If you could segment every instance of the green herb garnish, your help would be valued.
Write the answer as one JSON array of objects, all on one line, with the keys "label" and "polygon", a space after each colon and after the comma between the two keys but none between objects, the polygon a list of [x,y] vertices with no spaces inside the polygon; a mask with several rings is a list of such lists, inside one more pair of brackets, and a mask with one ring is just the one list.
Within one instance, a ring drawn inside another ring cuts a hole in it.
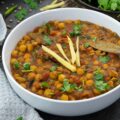
[{"label": "green herb garnish", "polygon": [[51,24],[48,23],[46,24],[45,25],[47,29],[47,30],[49,34],[52,29],[53,29],[51,25]]},{"label": "green herb garnish", "polygon": [[70,32],[70,35],[71,37],[78,36],[82,33],[81,32],[82,25],[78,24],[74,24],[72,32]]},{"label": "green herb garnish", "polygon": [[43,39],[44,41],[47,45],[51,45],[52,44],[52,40],[46,35],[45,34]]},{"label": "green herb garnish", "polygon": [[68,92],[72,89],[76,90],[80,92],[84,90],[83,89],[82,86],[79,86],[78,88],[77,84],[70,84],[68,81],[68,79],[65,79],[63,83],[63,87],[60,89],[64,92]]},{"label": "green herb garnish", "polygon": [[96,42],[97,38],[95,37],[93,37],[92,40],[94,42]]},{"label": "green herb garnish", "polygon": [[91,45],[89,43],[85,43],[84,46],[86,48],[87,48]]},{"label": "green herb garnish", "polygon": [[15,120],[23,120],[23,117],[19,117]]},{"label": "green herb garnish", "polygon": [[95,84],[96,89],[102,92],[110,88],[110,87],[104,80],[104,76],[101,72],[100,74],[100,70],[98,70],[94,72],[94,76]]},{"label": "green herb garnish", "polygon": [[36,9],[38,6],[38,4],[36,0],[23,0],[27,5],[28,3],[28,6],[32,9]]},{"label": "green herb garnish", "polygon": [[14,64],[14,68],[17,69],[21,68],[20,67],[20,66],[19,62],[15,62]]},{"label": "green herb garnish", "polygon": [[51,73],[52,72],[56,70],[58,66],[58,65],[55,64],[55,65],[50,68]]},{"label": "green herb garnish", "polygon": [[13,6],[7,9],[4,14],[5,17],[11,14],[17,7],[17,5],[13,5]]},{"label": "green herb garnish", "polygon": [[65,79],[63,82],[63,86],[61,90],[64,92],[68,92],[71,88],[71,85],[68,81],[68,79]]},{"label": "green herb garnish", "polygon": [[41,87],[46,88],[50,87],[49,86],[48,82],[42,82],[41,85]]},{"label": "green herb garnish", "polygon": [[110,86],[105,82],[103,81],[95,81],[95,85],[96,89],[97,89],[102,92],[103,91],[107,90],[107,88],[108,90]]},{"label": "green herb garnish", "polygon": [[24,70],[30,70],[30,63],[24,63],[23,66]]},{"label": "green herb garnish", "polygon": [[100,56],[99,59],[100,62],[105,63],[106,63],[110,61],[110,57],[108,56]]},{"label": "green herb garnish", "polygon": [[98,73],[94,74],[94,79],[98,81],[100,80],[104,80],[104,75],[101,73]]},{"label": "green herb garnish", "polygon": [[62,34],[64,37],[67,33],[68,32],[64,29],[62,32]]},{"label": "green herb garnish", "polygon": [[80,92],[83,91],[83,87],[81,86],[78,87],[77,84],[71,84],[71,88],[76,90]]},{"label": "green herb garnish", "polygon": [[27,16],[28,12],[25,8],[22,8],[22,9],[18,11],[15,15],[16,19],[20,21],[22,20]]},{"label": "green herb garnish", "polygon": [[104,10],[110,10],[115,11],[116,10],[120,10],[120,1],[118,0],[98,0],[99,7]]}]

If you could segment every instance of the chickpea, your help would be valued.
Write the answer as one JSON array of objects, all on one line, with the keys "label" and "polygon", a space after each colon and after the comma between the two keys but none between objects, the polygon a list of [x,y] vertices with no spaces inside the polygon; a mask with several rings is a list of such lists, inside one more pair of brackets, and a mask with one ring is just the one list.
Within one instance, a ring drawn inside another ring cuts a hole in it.
[{"label": "chickpea", "polygon": [[84,69],[80,68],[77,69],[77,74],[82,75],[84,74]]},{"label": "chickpea", "polygon": [[27,49],[30,53],[33,49],[33,45],[32,44],[29,44],[27,45]]},{"label": "chickpea", "polygon": [[112,77],[118,77],[118,73],[114,70],[110,70],[112,71],[109,71],[109,75]]},{"label": "chickpea", "polygon": [[41,59],[37,59],[37,64],[40,64],[38,65],[42,64],[42,60]]},{"label": "chickpea", "polygon": [[20,75],[16,73],[13,75],[15,79],[18,77],[20,77]]},{"label": "chickpea", "polygon": [[54,20],[54,24],[56,27],[59,23],[60,22],[56,20],[55,22]]},{"label": "chickpea", "polygon": [[16,77],[16,79],[19,83],[23,83],[26,82],[26,79],[22,77],[18,77],[20,76]]},{"label": "chickpea", "polygon": [[37,67],[38,66],[32,65],[30,67],[31,70],[36,71]]},{"label": "chickpea", "polygon": [[27,35],[25,35],[23,39],[26,41],[31,40],[31,38]]},{"label": "chickpea", "polygon": [[99,95],[100,93],[100,91],[96,89],[93,89],[93,91],[95,95]]},{"label": "chickpea", "polygon": [[61,89],[62,85],[61,83],[57,83],[56,86],[57,89]]},{"label": "chickpea", "polygon": [[64,94],[62,94],[62,97],[61,95],[60,100],[63,100],[68,101],[69,100],[68,95]]},{"label": "chickpea", "polygon": [[42,75],[40,74],[36,74],[35,79],[36,81],[40,81],[42,79]]},{"label": "chickpea", "polygon": [[25,52],[26,50],[26,46],[24,45],[20,45],[19,49],[21,52]]},{"label": "chickpea", "polygon": [[114,84],[112,80],[110,81],[108,81],[108,84],[111,86],[109,87],[114,87]]},{"label": "chickpea", "polygon": [[93,78],[93,74],[91,73],[87,73],[86,76],[87,79],[92,79]]},{"label": "chickpea", "polygon": [[37,92],[37,90],[35,86],[32,86],[31,90],[33,91],[31,92],[35,92],[33,93]]},{"label": "chickpea", "polygon": [[76,24],[80,24],[80,20],[77,20],[73,22]]},{"label": "chickpea", "polygon": [[108,64],[103,64],[103,68],[106,69],[109,67]]},{"label": "chickpea", "polygon": [[50,78],[52,79],[56,79],[58,75],[56,71],[52,72],[50,72]]},{"label": "chickpea", "polygon": [[94,83],[93,80],[87,80],[86,83],[87,86],[89,87],[93,86]]},{"label": "chickpea", "polygon": [[12,53],[12,57],[17,57],[18,55],[18,51],[17,50],[13,50]]},{"label": "chickpea", "polygon": [[65,75],[64,74],[60,74],[58,77],[58,80],[62,82],[63,82],[64,78],[65,80]]},{"label": "chickpea", "polygon": [[63,23],[59,23],[58,26],[59,29],[61,29],[65,28],[65,24]]},{"label": "chickpea", "polygon": [[26,62],[30,62],[30,58],[26,58],[25,61]]},{"label": "chickpea", "polygon": [[37,89],[41,88],[40,87],[39,82],[35,81],[33,84],[33,86]]},{"label": "chickpea", "polygon": [[25,59],[27,59],[31,57],[32,56],[28,53],[25,53],[24,58]]},{"label": "chickpea", "polygon": [[54,92],[50,89],[46,89],[44,92],[44,96],[49,97],[50,98],[53,93]]},{"label": "chickpea", "polygon": [[39,95],[43,95],[43,90],[38,90],[37,94]]},{"label": "chickpea", "polygon": [[33,80],[35,78],[36,74],[32,72],[28,74],[28,78],[29,80]]},{"label": "chickpea", "polygon": [[18,61],[16,60],[18,59],[13,58],[11,58],[10,63],[13,64]]},{"label": "chickpea", "polygon": [[96,60],[92,63],[95,65],[99,65],[99,61]]}]

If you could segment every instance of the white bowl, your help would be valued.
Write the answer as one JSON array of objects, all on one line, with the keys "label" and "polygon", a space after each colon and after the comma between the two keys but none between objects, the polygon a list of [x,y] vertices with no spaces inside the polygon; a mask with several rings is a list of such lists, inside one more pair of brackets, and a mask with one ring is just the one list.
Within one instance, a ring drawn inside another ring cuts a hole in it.
[{"label": "white bowl", "polygon": [[13,50],[18,42],[24,35],[30,31],[31,31],[36,27],[41,25],[51,20],[62,20],[71,19],[73,20],[78,19],[91,22],[105,27],[110,29],[120,35],[120,23],[112,18],[108,16],[98,12],[92,10],[76,8],[60,8],[62,9],[57,9],[44,12],[36,14],[32,16],[25,20],[15,27],[12,31],[8,36],[3,47],[2,55],[2,59],[5,71],[8,79],[12,87],[17,94],[26,102],[32,106],[42,111],[53,114],[57,115],[68,116],[75,116],[88,114],[99,111],[100,110],[105,108],[115,102],[120,96],[120,85],[116,87],[110,91],[104,94],[89,99],[73,101],[65,101],[55,100],[39,96],[31,92],[30,92],[22,87],[16,82],[11,74],[10,65],[10,59],[12,50]]}]

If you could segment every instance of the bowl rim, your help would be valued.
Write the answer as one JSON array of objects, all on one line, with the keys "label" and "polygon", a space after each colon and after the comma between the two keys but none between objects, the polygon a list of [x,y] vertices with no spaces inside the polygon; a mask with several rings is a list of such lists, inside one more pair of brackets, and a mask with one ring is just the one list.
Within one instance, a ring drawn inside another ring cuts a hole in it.
[{"label": "bowl rim", "polygon": [[109,13],[116,14],[120,14],[120,11],[105,10],[99,9],[99,8],[91,5],[81,0],[77,0],[76,2],[83,4],[83,5],[95,10],[106,13],[107,13],[111,14]]},{"label": "bowl rim", "polygon": [[[9,82],[11,85],[10,80],[17,86],[15,87],[17,87],[23,91],[21,92],[24,92],[38,99],[44,100],[50,102],[65,104],[72,104],[81,103],[88,102],[100,99],[101,98],[111,94],[115,91],[120,88],[120,85],[119,85],[107,92],[97,96],[91,98],[78,100],[70,101],[65,101],[54,99],[49,98],[42,96],[40,96],[24,88],[14,79],[12,75],[8,69],[8,68],[5,62],[5,58],[4,54],[6,50],[5,47],[6,49],[7,42],[11,39],[9,39],[10,37],[18,27],[22,25],[26,22],[27,22],[31,19],[36,19],[34,18],[40,15],[47,14],[48,14],[52,12],[55,13],[53,12],[68,10],[78,10],[82,11],[91,12],[95,13],[104,17],[106,17],[117,24],[120,24],[118,21],[107,15],[103,13],[101,13],[97,11],[84,8],[73,8],[67,7],[69,8],[59,8],[55,9],[42,12],[38,13],[35,14],[27,18],[20,23],[13,29],[12,30],[7,37],[4,43],[2,53],[2,61],[5,72],[5,73],[7,76]],[[15,89],[14,91],[16,92]]]}]

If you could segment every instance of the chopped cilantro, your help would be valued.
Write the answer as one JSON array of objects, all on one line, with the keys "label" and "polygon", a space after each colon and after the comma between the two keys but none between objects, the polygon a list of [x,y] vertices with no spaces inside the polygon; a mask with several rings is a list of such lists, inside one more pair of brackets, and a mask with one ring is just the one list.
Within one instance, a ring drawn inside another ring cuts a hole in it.
[{"label": "chopped cilantro", "polygon": [[46,35],[45,34],[43,39],[44,41],[47,45],[51,45],[52,44],[52,40]]},{"label": "chopped cilantro", "polygon": [[97,80],[103,80],[104,79],[104,75],[101,73],[96,73],[98,74],[94,74],[94,79]]},{"label": "chopped cilantro", "polygon": [[30,63],[24,63],[23,66],[24,70],[30,70]]},{"label": "chopped cilantro", "polygon": [[63,83],[63,86],[61,90],[64,92],[68,92],[71,88],[71,84],[69,83],[67,79],[65,79]]},{"label": "chopped cilantro", "polygon": [[108,56],[100,56],[99,59],[100,62],[105,63],[106,63],[110,61],[110,57]]},{"label": "chopped cilantro", "polygon": [[64,37],[67,33],[68,32],[64,29],[62,32],[62,34]]},{"label": "chopped cilantro", "polygon": [[94,42],[96,42],[97,38],[95,37],[93,37],[92,40]]},{"label": "chopped cilantro", "polygon": [[14,64],[14,68],[17,69],[19,69],[20,66],[19,62],[15,62]]},{"label": "chopped cilantro", "polygon": [[38,4],[36,0],[23,0],[27,5],[28,3],[28,6],[32,9],[36,9],[38,6]]},{"label": "chopped cilantro", "polygon": [[58,66],[56,63],[55,65],[50,68],[51,73],[52,72],[56,70]]},{"label": "chopped cilantro", "polygon": [[15,15],[16,19],[20,21],[24,19],[28,13],[28,11],[24,8],[22,8],[22,9],[18,11]]},{"label": "chopped cilantro", "polygon": [[105,82],[103,81],[95,81],[95,85],[96,89],[97,89],[102,92],[103,91],[107,90],[107,88],[108,90],[110,86]]},{"label": "chopped cilantro", "polygon": [[70,36],[72,37],[77,36],[81,34],[81,31],[82,25],[78,24],[74,24],[72,32],[70,32]]},{"label": "chopped cilantro", "polygon": [[87,48],[91,45],[90,44],[86,42],[84,45],[85,48]]},{"label": "chopped cilantro", "polygon": [[50,87],[49,86],[48,82],[42,82],[41,85],[41,87],[46,88]]},{"label": "chopped cilantro", "polygon": [[70,84],[66,78],[63,83],[63,86],[61,90],[64,92],[67,92],[71,90],[71,89],[76,90],[80,92],[84,90],[83,89],[82,86],[79,86],[78,88],[77,84]]}]

